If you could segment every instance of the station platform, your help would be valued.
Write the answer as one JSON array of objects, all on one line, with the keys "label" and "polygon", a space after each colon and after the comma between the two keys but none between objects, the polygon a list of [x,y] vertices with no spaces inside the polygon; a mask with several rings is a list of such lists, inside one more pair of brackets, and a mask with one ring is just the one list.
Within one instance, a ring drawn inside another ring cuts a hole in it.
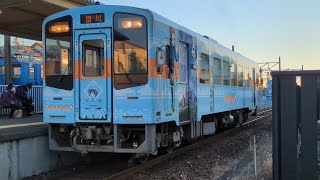
[{"label": "station platform", "polygon": [[48,134],[48,130],[47,125],[43,123],[43,116],[41,115],[36,114],[29,117],[17,118],[8,118],[7,116],[3,117],[0,117],[0,142],[17,140],[22,139],[30,138],[40,136],[44,136]]},{"label": "station platform", "polygon": [[8,118],[8,116],[4,116],[0,117],[0,180],[11,180],[20,179],[45,172],[51,171],[64,165],[68,166],[74,163],[80,158],[79,153],[51,151],[49,148],[48,125],[43,122],[43,115],[36,114],[29,117],[19,118]]}]

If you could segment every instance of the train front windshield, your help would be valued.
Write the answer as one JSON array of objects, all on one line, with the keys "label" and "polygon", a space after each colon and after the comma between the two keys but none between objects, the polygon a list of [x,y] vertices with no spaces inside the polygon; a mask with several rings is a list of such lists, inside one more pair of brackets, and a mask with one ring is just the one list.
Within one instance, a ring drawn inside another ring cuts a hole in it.
[{"label": "train front windshield", "polygon": [[116,13],[114,16],[114,25],[113,23],[114,31],[114,55],[113,59],[114,63],[114,85],[116,89],[123,89],[146,84],[148,79],[147,70],[147,22],[145,18],[141,16],[131,14],[123,13]]},{"label": "train front windshield", "polygon": [[60,18],[47,23],[46,27],[45,52],[45,81],[47,86],[62,89],[69,90],[73,90],[73,78],[72,47],[72,20],[71,16],[67,16]]},{"label": "train front windshield", "polygon": [[[147,52],[148,48],[148,42],[147,21],[145,17],[138,15],[123,13],[115,13],[113,16],[113,28],[108,29],[113,30],[112,45],[112,59],[111,68],[112,72],[107,72],[113,74],[114,85],[115,89],[122,89],[145,85],[148,81],[148,56]],[[45,81],[47,86],[60,89],[71,90],[74,88],[73,81],[73,53],[72,48],[76,49],[79,47],[73,47],[72,39],[78,37],[73,37],[73,28],[83,28],[81,27],[72,27],[73,20],[71,16],[65,16],[48,22],[45,27],[46,36],[45,41],[45,70]],[[101,25],[97,25],[97,28],[101,28]],[[102,43],[107,40],[101,40]],[[101,67],[102,70],[105,67]]]}]

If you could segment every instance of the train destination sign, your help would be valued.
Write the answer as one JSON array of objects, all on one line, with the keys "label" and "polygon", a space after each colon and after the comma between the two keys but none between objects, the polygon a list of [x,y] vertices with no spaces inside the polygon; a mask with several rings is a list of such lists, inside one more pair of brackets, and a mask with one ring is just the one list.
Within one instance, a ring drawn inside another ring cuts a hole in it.
[{"label": "train destination sign", "polygon": [[80,16],[81,25],[82,24],[98,23],[100,23],[104,22],[104,13],[97,13],[95,14],[84,14]]}]

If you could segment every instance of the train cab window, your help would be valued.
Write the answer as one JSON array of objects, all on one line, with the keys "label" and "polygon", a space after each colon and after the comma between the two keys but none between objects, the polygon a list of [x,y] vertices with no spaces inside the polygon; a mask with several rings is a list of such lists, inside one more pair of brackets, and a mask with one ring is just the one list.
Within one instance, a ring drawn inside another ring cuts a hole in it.
[{"label": "train cab window", "polygon": [[214,80],[214,84],[217,85],[221,85],[222,75],[221,59],[217,58],[214,58],[213,62],[213,66]]},{"label": "train cab window", "polygon": [[230,63],[227,61],[223,61],[223,85],[230,86]]},{"label": "train cab window", "polygon": [[114,16],[113,28],[114,50],[113,56],[114,68],[114,87],[117,89],[123,89],[146,84],[148,81],[148,60],[147,51],[148,47],[147,28],[147,21],[145,17],[138,15],[123,13],[115,13]]},{"label": "train cab window", "polygon": [[209,56],[206,54],[201,53],[200,58],[200,83],[209,84],[210,84],[209,66]]},{"label": "train cab window", "polygon": [[29,68],[29,79],[34,80],[35,78],[34,74],[35,70],[34,67],[30,67],[32,68]]},{"label": "train cab window", "polygon": [[237,86],[237,64],[231,64],[231,86]]},{"label": "train cab window", "polygon": [[83,76],[90,77],[95,77],[104,75],[104,66],[105,68],[104,61],[104,41],[102,40],[86,40],[82,42],[83,46],[83,63],[82,72]]},{"label": "train cab window", "polygon": [[240,65],[238,65],[238,87],[243,87],[243,67]]},{"label": "train cab window", "polygon": [[13,77],[14,79],[18,79],[21,78],[21,67],[19,66],[14,66],[13,69]]},{"label": "train cab window", "polygon": [[45,29],[45,82],[46,86],[67,90],[73,90],[73,61],[72,56],[73,58],[72,43],[72,31],[73,33],[72,24],[72,16],[65,16],[60,18],[52,20],[46,24]]},{"label": "train cab window", "polygon": [[249,72],[248,68],[244,68],[244,74],[243,77],[244,75],[243,83],[244,88],[245,87],[249,87]]}]

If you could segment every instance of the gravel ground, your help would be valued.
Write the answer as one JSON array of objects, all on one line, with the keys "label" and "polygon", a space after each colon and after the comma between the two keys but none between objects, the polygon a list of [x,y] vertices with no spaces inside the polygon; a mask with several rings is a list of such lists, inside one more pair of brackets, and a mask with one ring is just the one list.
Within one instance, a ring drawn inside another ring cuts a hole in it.
[{"label": "gravel ground", "polygon": [[130,155],[126,154],[99,153],[92,153],[91,156],[82,157],[77,164],[70,166],[61,165],[64,167],[52,171],[29,177],[24,178],[24,180],[57,180],[55,179],[64,180],[89,180],[87,179],[94,180],[100,180],[107,177],[124,170],[127,168],[127,161],[130,157]]},{"label": "gravel ground", "polygon": [[257,179],[272,179],[272,140],[271,117],[270,119],[258,122],[245,130],[222,139],[212,144],[207,144],[201,147],[192,150],[186,153],[172,159],[157,166],[152,167],[142,172],[137,173],[135,177],[131,177],[129,178],[138,180],[143,179],[181,179],[185,180],[204,179],[225,179],[230,180],[251,179],[255,179],[253,149],[253,135],[256,135],[257,149]]}]

